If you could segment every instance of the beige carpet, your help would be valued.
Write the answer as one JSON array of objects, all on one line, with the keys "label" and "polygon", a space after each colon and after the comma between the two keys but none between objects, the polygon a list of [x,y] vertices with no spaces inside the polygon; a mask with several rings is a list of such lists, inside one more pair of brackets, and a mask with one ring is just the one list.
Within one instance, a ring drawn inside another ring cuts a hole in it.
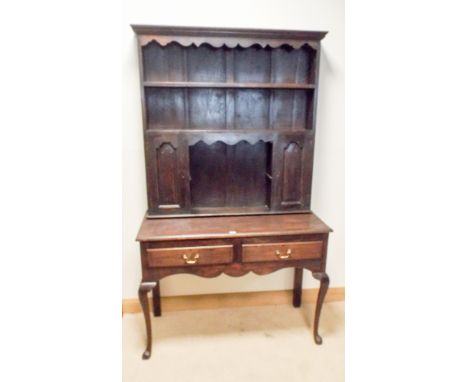
[{"label": "beige carpet", "polygon": [[144,382],[149,381],[166,382],[251,382],[266,382],[285,381],[289,382],[320,381],[344,381],[344,302],[324,303],[319,333],[324,337],[322,346],[315,345],[312,335],[311,325],[314,305],[305,305],[298,310],[288,305],[248,307],[242,308],[170,312],[164,312],[162,317],[152,318],[153,332],[153,346],[152,357],[144,362],[141,356],[145,346],[144,324],[142,314],[126,314],[123,318],[123,382]]}]

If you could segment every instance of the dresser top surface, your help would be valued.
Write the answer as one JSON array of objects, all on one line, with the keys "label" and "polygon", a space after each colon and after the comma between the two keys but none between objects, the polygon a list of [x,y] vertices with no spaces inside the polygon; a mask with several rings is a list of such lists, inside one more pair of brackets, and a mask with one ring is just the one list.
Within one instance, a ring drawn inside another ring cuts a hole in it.
[{"label": "dresser top surface", "polygon": [[326,31],[296,30],[262,29],[232,28],[195,27],[173,26],[143,25],[137,25],[130,25],[137,35],[167,35],[190,36],[194,36],[225,37],[269,38],[280,38],[303,39],[319,40],[323,39],[328,32]]},{"label": "dresser top surface", "polygon": [[136,240],[142,242],[172,240],[206,239],[217,238],[231,238],[261,236],[290,235],[299,234],[315,234],[328,233],[333,231],[313,213],[307,213],[305,214],[263,215],[239,216],[205,217],[173,218],[144,219]]}]

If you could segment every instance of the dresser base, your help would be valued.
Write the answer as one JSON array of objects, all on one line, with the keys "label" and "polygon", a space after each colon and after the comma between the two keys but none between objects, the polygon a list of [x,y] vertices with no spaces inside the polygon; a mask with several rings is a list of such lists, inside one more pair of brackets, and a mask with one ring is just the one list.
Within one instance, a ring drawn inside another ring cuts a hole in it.
[{"label": "dresser base", "polygon": [[160,280],[172,275],[185,273],[210,278],[224,274],[234,277],[239,277],[251,272],[261,276],[286,268],[294,268],[294,280],[292,306],[301,307],[303,271],[308,270],[321,283],[317,299],[313,326],[314,342],[321,345],[322,339],[318,332],[321,310],[329,284],[329,278],[325,271],[329,234],[332,230],[313,214],[267,216],[219,217],[144,220],[137,239],[140,243],[142,271],[143,275],[138,294],[145,320],[147,345],[142,358],[147,359],[151,356],[152,340],[151,316],[148,294],[152,290],[153,308],[153,316],[161,316]]}]

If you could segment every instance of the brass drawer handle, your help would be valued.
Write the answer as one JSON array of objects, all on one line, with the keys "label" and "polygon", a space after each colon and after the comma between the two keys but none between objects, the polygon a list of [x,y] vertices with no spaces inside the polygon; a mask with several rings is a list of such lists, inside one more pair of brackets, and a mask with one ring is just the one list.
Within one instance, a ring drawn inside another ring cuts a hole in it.
[{"label": "brass drawer handle", "polygon": [[292,250],[291,249],[287,249],[287,251],[285,255],[281,254],[281,252],[280,250],[276,250],[276,252],[275,252],[279,259],[288,259],[290,258],[292,254]]},{"label": "brass drawer handle", "polygon": [[199,258],[199,254],[197,253],[194,255],[189,257],[187,254],[183,254],[183,258],[186,264],[191,264],[189,265],[195,264],[197,263]]}]

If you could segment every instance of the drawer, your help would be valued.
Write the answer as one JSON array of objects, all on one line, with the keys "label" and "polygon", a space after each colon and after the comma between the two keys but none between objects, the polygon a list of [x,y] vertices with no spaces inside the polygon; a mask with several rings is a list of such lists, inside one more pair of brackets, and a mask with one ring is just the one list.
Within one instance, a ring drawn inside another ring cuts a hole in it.
[{"label": "drawer", "polygon": [[152,268],[159,267],[169,267],[188,266],[201,265],[222,264],[231,263],[233,260],[233,245],[214,245],[212,246],[183,247],[171,248],[151,248],[147,249],[148,266]]},{"label": "drawer", "polygon": [[280,261],[293,260],[320,259],[322,254],[323,242],[321,241],[306,241],[302,242],[286,242],[270,243],[248,244],[242,244],[242,261],[245,262]]}]

